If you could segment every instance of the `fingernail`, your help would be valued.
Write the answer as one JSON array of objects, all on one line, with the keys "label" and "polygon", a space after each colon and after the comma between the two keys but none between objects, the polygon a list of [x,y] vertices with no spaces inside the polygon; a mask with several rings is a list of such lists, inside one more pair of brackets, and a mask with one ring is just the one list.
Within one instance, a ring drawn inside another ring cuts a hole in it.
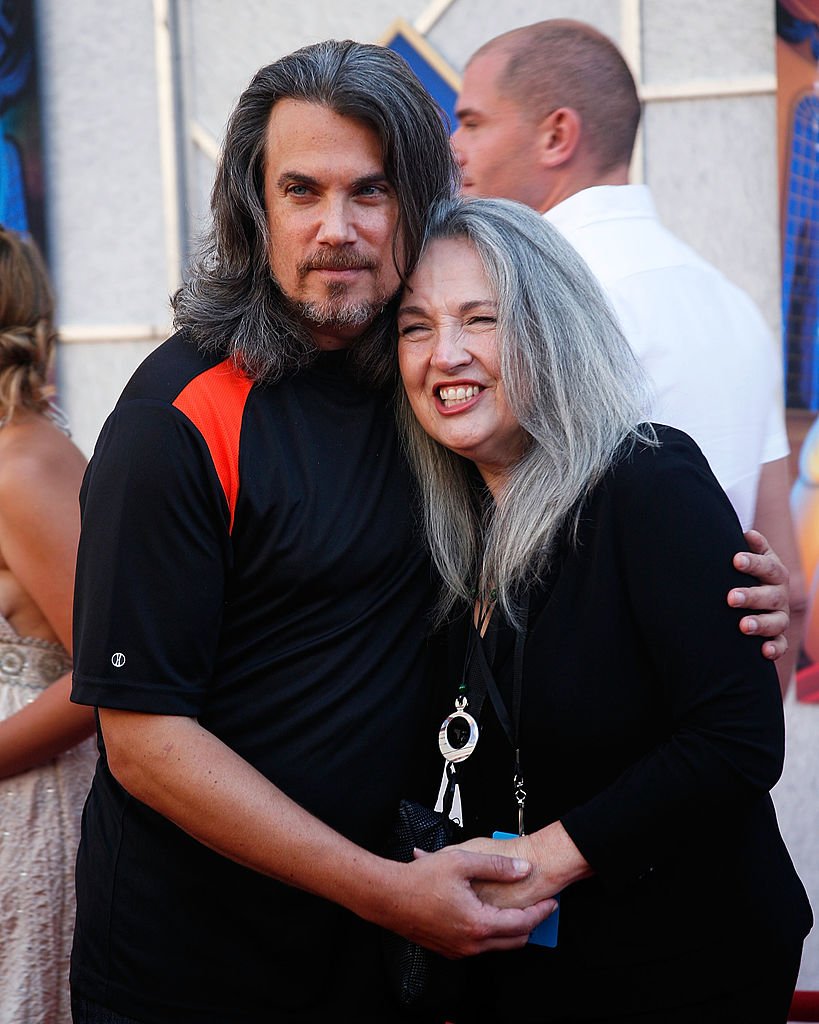
[{"label": "fingernail", "polygon": [[736,567],[743,570],[748,568],[750,564],[750,558],[745,554],[739,554],[736,560]]},{"label": "fingernail", "polygon": [[515,870],[521,873],[530,871],[530,865],[528,861],[518,858],[514,858],[513,862]]},{"label": "fingernail", "polygon": [[744,605],[746,601],[746,597],[744,592],[737,590],[731,592],[730,597],[732,603],[736,606],[740,606]]},{"label": "fingernail", "polygon": [[751,618],[746,621],[746,632],[751,633],[755,633],[758,629],[758,622],[755,618]]}]

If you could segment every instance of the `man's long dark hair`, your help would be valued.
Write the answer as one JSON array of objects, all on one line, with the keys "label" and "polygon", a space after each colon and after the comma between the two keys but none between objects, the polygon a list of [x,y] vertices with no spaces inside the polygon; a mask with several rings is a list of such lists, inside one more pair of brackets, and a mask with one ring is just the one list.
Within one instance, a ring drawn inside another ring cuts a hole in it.
[{"label": "man's long dark hair", "polygon": [[[173,298],[174,322],[202,349],[230,354],[252,379],[270,383],[309,364],[318,352],[307,330],[301,325],[271,275],[268,254],[268,230],[264,204],[264,178],[267,124],[272,106],[281,99],[290,98],[315,103],[373,127],[381,142],[385,175],[397,195],[400,223],[393,242],[393,258],[402,280],[412,271],[419,255],[429,212],[435,201],[451,194],[458,173],[441,113],[402,58],[386,48],[349,41],[328,41],[303,48],[259,70],[241,97],[229,121],[211,199],[213,222],[191,264],[187,281]],[[393,306],[391,302],[354,346],[355,359],[372,383],[383,383],[392,372]]]}]

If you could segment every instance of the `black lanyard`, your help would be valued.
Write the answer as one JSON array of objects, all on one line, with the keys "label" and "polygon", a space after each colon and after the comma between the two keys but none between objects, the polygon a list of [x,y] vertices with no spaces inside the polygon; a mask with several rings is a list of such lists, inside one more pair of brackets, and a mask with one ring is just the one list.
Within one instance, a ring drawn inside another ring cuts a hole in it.
[{"label": "black lanyard", "polygon": [[[469,678],[469,702],[473,717],[478,721],[485,698],[488,694],[497,718],[513,750],[515,759],[514,794],[518,809],[518,830],[520,835],[524,834],[524,807],[526,796],[522,775],[519,738],[523,677],[523,666],[529,608],[529,597],[527,593],[520,609],[520,623],[516,631],[513,670],[512,711],[511,716],[497,685],[489,665],[483,640],[480,635],[480,628],[473,627],[468,641],[470,645],[465,673]],[[496,638],[490,624],[487,635],[492,641]]]}]

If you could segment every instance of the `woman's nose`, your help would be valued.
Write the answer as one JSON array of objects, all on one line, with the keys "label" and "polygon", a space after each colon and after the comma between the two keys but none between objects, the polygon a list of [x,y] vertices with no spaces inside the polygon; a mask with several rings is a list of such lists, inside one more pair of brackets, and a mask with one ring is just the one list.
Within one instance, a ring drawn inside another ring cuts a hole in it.
[{"label": "woman's nose", "polygon": [[434,366],[439,369],[449,371],[455,368],[466,364],[471,361],[471,356],[463,342],[463,335],[461,329],[444,329],[439,332],[433,350],[431,360]]}]

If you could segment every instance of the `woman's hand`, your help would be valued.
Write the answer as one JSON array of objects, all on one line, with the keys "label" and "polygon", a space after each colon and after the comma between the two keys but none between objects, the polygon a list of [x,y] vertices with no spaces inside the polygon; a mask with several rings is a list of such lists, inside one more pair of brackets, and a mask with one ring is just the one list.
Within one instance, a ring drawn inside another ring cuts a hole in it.
[{"label": "woman's hand", "polygon": [[454,848],[476,853],[518,858],[530,862],[532,871],[522,880],[511,883],[502,883],[472,879],[472,887],[482,902],[500,908],[523,908],[556,895],[571,883],[591,875],[593,871],[558,820],[533,834],[508,840],[495,840],[483,837],[470,840]]}]

